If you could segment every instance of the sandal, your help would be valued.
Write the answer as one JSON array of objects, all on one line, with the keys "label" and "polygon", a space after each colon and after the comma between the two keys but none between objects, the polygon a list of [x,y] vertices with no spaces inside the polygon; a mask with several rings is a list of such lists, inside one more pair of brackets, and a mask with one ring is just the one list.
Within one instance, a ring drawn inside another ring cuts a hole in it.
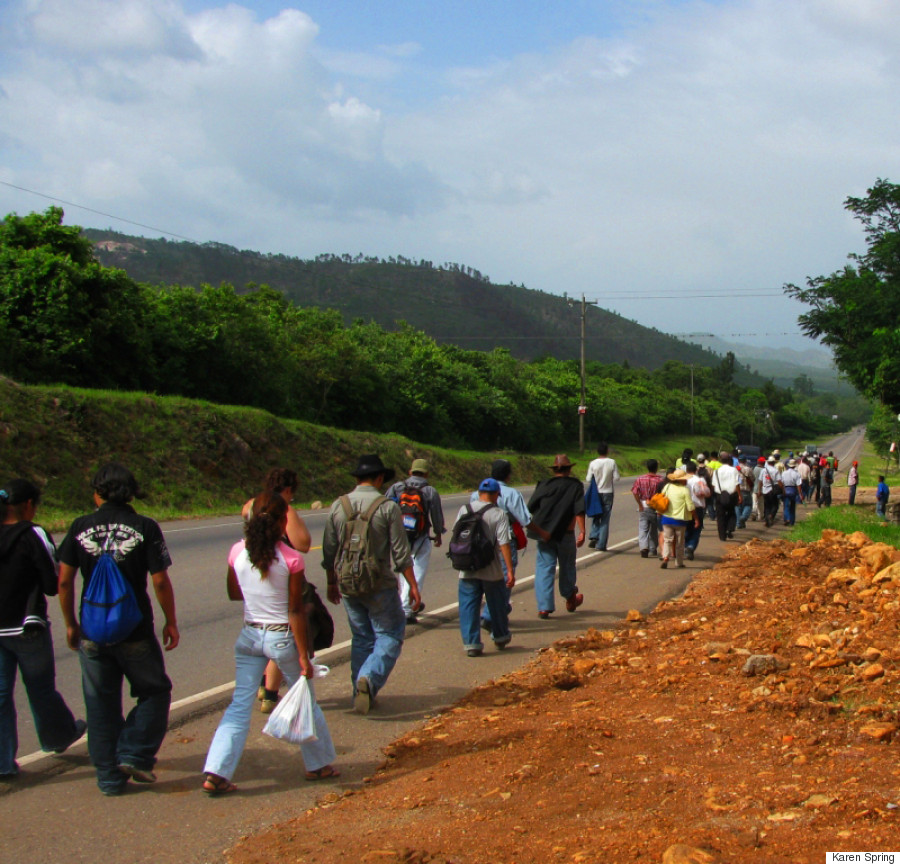
[{"label": "sandal", "polygon": [[202,788],[205,793],[211,796],[215,796],[235,792],[238,788],[235,784],[224,778],[211,773],[206,775],[204,782],[203,780]]},{"label": "sandal", "polygon": [[314,771],[307,771],[304,778],[308,781],[317,781],[327,779],[336,778],[340,776],[340,772],[331,765],[327,765]]}]

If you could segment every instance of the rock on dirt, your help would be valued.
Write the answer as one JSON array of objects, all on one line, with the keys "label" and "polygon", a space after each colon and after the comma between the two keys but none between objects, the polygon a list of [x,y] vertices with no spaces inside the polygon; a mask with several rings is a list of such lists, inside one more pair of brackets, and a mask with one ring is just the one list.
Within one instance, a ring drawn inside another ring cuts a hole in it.
[{"label": "rock on dirt", "polygon": [[[900,553],[863,535],[826,531],[816,544],[753,541],[732,551],[718,566],[699,575],[683,597],[659,605],[652,615],[554,644],[520,670],[481,687],[385,750],[386,762],[367,785],[327,796],[315,809],[240,843],[226,855],[232,864],[276,861],[490,864],[577,862],[822,862],[827,850],[896,850],[900,816],[898,663],[900,616]],[[757,657],[754,676],[742,670]]]}]

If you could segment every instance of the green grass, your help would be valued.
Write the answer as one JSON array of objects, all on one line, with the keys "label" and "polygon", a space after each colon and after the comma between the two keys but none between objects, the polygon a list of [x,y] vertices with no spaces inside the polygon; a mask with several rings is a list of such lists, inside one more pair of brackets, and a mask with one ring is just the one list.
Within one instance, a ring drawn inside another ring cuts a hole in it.
[{"label": "green grass", "polygon": [[837,506],[819,509],[805,508],[803,521],[797,523],[786,536],[793,541],[814,542],[820,540],[823,530],[834,529],[849,534],[859,531],[864,532],[873,542],[883,542],[900,549],[900,526],[884,523],[874,515],[874,507],[868,505],[852,506]]}]

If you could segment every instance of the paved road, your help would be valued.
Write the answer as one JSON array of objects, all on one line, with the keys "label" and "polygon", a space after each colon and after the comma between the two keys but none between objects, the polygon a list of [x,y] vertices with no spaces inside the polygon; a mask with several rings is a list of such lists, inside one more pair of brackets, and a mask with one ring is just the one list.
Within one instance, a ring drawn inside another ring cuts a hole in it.
[{"label": "paved road", "polygon": [[[183,644],[166,658],[175,684],[173,726],[160,755],[159,783],[113,800],[98,795],[83,743],[63,757],[22,757],[23,775],[15,784],[0,784],[0,806],[4,827],[4,861],[30,861],[36,851],[73,862],[102,860],[107,863],[220,861],[219,852],[242,834],[302,812],[323,792],[323,787],[302,782],[298,757],[289,747],[259,734],[263,719],[258,716],[237,777],[241,794],[210,802],[197,789],[205,752],[227,697],[233,671],[231,648],[240,623],[240,605],[227,602],[224,589],[224,557],[241,528],[236,518],[164,525],[177,564],[173,567]],[[338,747],[343,784],[357,784],[379,764],[381,747],[422,719],[458,699],[472,687],[520,666],[555,638],[593,626],[609,626],[633,607],[648,613],[660,600],[680,593],[696,572],[715,563],[726,547],[707,529],[695,561],[685,570],[660,570],[656,562],[636,556],[636,518],[627,480],[617,490],[609,553],[580,551],[579,586],[586,596],[585,606],[574,615],[561,612],[548,621],[538,621],[530,581],[534,560],[530,550],[520,565],[512,619],[512,648],[473,660],[462,653],[454,606],[456,582],[443,556],[435,554],[425,591],[429,609],[421,624],[410,628],[402,657],[372,716],[363,718],[350,712],[346,620],[338,609],[336,646],[319,656],[333,672],[316,687]],[[72,705],[81,707],[77,659],[63,648],[59,660],[60,685]],[[845,462],[858,436],[843,436],[825,444]],[[20,696],[21,755],[29,753],[27,708]],[[305,513],[318,546],[324,513]],[[728,544],[775,533],[754,525]],[[308,557],[310,575],[320,586],[324,579],[314,551]],[[448,496],[446,509],[452,515],[464,496]]]}]

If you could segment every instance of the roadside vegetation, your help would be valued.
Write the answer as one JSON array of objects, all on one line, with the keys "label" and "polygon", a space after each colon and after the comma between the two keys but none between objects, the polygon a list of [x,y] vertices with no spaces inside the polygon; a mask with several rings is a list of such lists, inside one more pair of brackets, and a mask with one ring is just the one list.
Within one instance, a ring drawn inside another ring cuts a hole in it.
[{"label": "roadside vegetation", "polygon": [[872,542],[882,542],[900,549],[900,527],[891,523],[886,523],[875,516],[873,504],[862,504],[851,507],[847,505],[839,505],[828,508],[817,508],[813,505],[806,507],[802,514],[802,521],[798,521],[787,536],[793,540],[811,543],[819,541],[824,530],[833,529],[848,534],[862,531]]},{"label": "roadside vegetation", "polygon": [[[346,325],[339,309],[296,306],[277,290],[264,284],[239,291],[231,285],[149,285],[136,282],[122,270],[102,266],[79,228],[62,225],[63,210],[51,207],[45,214],[9,215],[0,225],[0,372],[20,382],[135,391],[260,408],[280,417],[365,433],[396,434],[434,446],[482,451],[553,452],[578,438],[581,379],[578,362],[550,354],[525,362],[504,349],[477,351],[438,341],[402,322],[391,330],[360,318]],[[823,403],[803,380],[791,389],[758,380],[753,388],[739,385],[740,368],[733,354],[698,365],[685,344],[685,361],[666,360],[641,340],[643,364],[588,362],[586,372],[586,439],[638,445],[655,436],[687,436],[694,430],[723,441],[759,442],[829,435],[867,418],[871,406],[859,398]],[[515,334],[515,325],[501,315],[492,317],[493,328]],[[459,302],[476,302],[482,290],[480,281]]]}]

